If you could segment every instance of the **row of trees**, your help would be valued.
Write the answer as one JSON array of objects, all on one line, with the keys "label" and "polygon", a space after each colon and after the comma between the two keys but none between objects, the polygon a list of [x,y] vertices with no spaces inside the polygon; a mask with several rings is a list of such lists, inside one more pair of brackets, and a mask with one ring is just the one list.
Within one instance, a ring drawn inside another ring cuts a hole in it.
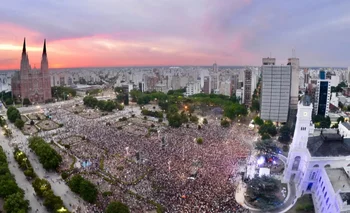
[{"label": "row of trees", "polygon": [[62,99],[67,100],[69,96],[70,97],[75,97],[76,95],[76,90],[72,89],[74,88],[59,86],[53,86],[55,87],[51,87],[51,93],[53,98]]},{"label": "row of trees", "polygon": [[0,145],[0,198],[4,199],[5,203],[4,204],[4,210],[8,213],[24,213],[28,212],[29,206],[29,201],[24,199],[24,194],[23,190],[19,188],[15,180],[8,167],[8,164],[5,152],[4,152],[2,147]]},{"label": "row of trees", "polygon": [[32,185],[35,191],[38,196],[44,199],[44,205],[49,211],[54,212],[58,212],[58,209],[59,211],[64,213],[68,213],[68,210],[64,207],[62,199],[58,196],[54,195],[53,191],[51,190],[51,186],[49,182],[44,179],[39,179],[34,171],[32,166],[25,153],[18,149],[18,147],[15,147],[14,154],[15,159],[24,173],[24,175],[30,180],[35,180],[33,181],[32,181]]},{"label": "row of trees", "polygon": [[75,175],[68,181],[68,185],[72,191],[80,195],[81,198],[90,203],[94,203],[96,200],[98,192],[96,186],[92,183],[81,176],[79,175]]},{"label": "row of trees", "polygon": [[87,96],[83,98],[84,105],[85,105],[92,108],[96,108],[96,107],[103,111],[107,111],[111,112],[112,110],[116,108],[120,110],[122,110],[124,107],[121,105],[111,100],[105,101],[107,100],[99,100],[96,98],[92,96]]},{"label": "row of trees", "polygon": [[65,208],[62,200],[61,197],[55,195],[51,188],[51,187],[50,183],[46,180],[45,179],[35,178],[35,179],[32,183],[32,185],[35,191],[37,196],[44,199],[43,205],[51,212],[58,212],[69,213],[69,211]]},{"label": "row of trees", "polygon": [[51,147],[45,140],[40,137],[33,137],[29,138],[29,146],[36,154],[39,158],[40,163],[41,163],[46,170],[56,170],[59,166],[62,161],[62,157],[56,152],[56,150]]},{"label": "row of trees", "polygon": [[159,111],[152,111],[145,109],[144,109],[140,112],[144,115],[158,118],[163,118],[163,112]]},{"label": "row of trees", "polygon": [[33,179],[37,177],[31,164],[26,154],[20,150],[19,149],[18,147],[15,147],[14,152],[14,157],[17,162],[18,163],[20,168],[24,171],[24,175],[29,179]]}]

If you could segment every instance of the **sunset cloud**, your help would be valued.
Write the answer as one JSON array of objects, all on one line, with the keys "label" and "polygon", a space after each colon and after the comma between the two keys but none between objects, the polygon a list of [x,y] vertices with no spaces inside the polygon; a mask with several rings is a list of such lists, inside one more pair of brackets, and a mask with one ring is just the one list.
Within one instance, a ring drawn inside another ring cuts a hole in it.
[{"label": "sunset cloud", "polygon": [[[350,30],[348,26],[349,19],[347,14],[350,2],[344,1],[334,4],[327,0],[313,1],[301,1],[297,4],[290,2],[274,0],[265,1],[227,0],[218,1],[206,0],[164,0],[160,1],[148,0],[98,0],[57,1],[53,0],[33,0],[29,5],[27,0],[8,1],[0,6],[0,69],[18,69],[20,60],[23,38],[26,37],[31,64],[40,64],[43,39],[47,39],[49,63],[51,67],[119,66],[148,65],[209,65],[216,61],[221,65],[261,65],[261,58],[271,54],[284,64],[291,55],[291,49],[295,49],[302,65],[335,66],[347,66],[349,62],[344,55],[348,43],[347,35]],[[321,15],[326,13],[331,15]]]}]

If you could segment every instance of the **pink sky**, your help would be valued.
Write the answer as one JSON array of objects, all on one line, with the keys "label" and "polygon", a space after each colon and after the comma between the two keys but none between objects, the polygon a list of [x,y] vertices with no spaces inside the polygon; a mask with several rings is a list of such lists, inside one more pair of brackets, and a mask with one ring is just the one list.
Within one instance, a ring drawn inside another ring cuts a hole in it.
[{"label": "pink sky", "polygon": [[[261,65],[261,58],[269,56],[276,57],[278,64],[286,64],[288,57],[292,56],[292,49],[296,49],[296,54],[302,66],[349,66],[348,53],[349,40],[347,36],[350,32],[350,16],[348,12],[350,1],[341,1],[336,4],[329,0],[301,1],[296,4],[292,1],[270,0],[266,1],[248,0],[158,0],[77,0],[71,1],[43,0],[32,0],[30,5],[27,0],[14,0],[0,5],[0,69],[19,69],[23,38],[26,37],[29,56],[32,67],[40,64],[43,40],[47,38],[47,49],[50,68],[79,67],[166,65],[212,65],[215,61],[220,65]],[[324,16],[319,14],[332,14],[332,16]]]}]

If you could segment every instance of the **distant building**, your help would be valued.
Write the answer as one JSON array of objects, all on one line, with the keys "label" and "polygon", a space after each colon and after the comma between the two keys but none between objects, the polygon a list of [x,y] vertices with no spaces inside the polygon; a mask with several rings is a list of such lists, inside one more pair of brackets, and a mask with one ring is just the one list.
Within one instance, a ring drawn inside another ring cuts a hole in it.
[{"label": "distant building", "polygon": [[186,96],[189,96],[200,93],[201,92],[200,81],[191,81],[193,82],[189,82],[186,87]]},{"label": "distant building", "polygon": [[204,76],[204,82],[203,91],[204,93],[209,94],[211,93],[211,80],[210,76]]},{"label": "distant building", "polygon": [[139,82],[139,91],[144,92],[145,92],[145,83],[143,82]]},{"label": "distant building", "polygon": [[324,80],[317,80],[317,85],[315,95],[315,102],[314,111],[315,115],[329,116],[328,115],[329,107],[329,104],[331,92],[330,80],[326,79]]},{"label": "distant building", "polygon": [[331,88],[333,86],[334,87],[338,86],[338,85],[340,82],[340,77],[335,75],[333,76],[331,76]]},{"label": "distant building", "polygon": [[247,106],[251,106],[252,100],[252,70],[248,69],[247,68],[244,72],[244,76],[243,95],[243,99],[244,97],[243,103]]},{"label": "distant building", "polygon": [[289,58],[288,61],[288,65],[291,65],[292,69],[291,88],[291,94],[290,105],[290,109],[295,110],[293,118],[294,116],[295,118],[299,96],[299,58]]},{"label": "distant building", "polygon": [[263,58],[262,60],[262,64],[265,65],[275,65],[276,59],[275,58],[271,58],[267,57],[269,58]]},{"label": "distant building", "polygon": [[231,96],[232,94],[232,85],[231,81],[223,81],[225,82],[221,82],[220,87],[220,94],[228,96]]},{"label": "distant building", "polygon": [[174,75],[171,79],[171,86],[172,90],[177,90],[181,88],[180,79],[181,78],[177,75]]},{"label": "distant building", "polygon": [[232,89],[233,94],[235,94],[237,89],[240,89],[241,88],[239,84],[239,76],[238,74],[234,74],[231,79]]},{"label": "distant building", "polygon": [[319,79],[323,80],[326,79],[326,72],[324,70],[320,70],[322,71],[319,71]]},{"label": "distant building", "polygon": [[11,84],[13,95],[18,98],[22,100],[27,97],[32,103],[42,103],[52,98],[51,93],[51,85],[48,67],[48,61],[46,49],[46,39],[44,42],[42,57],[40,70],[32,69],[30,65],[28,55],[26,51],[26,42],[24,38],[22,54],[20,69],[20,71],[16,73],[12,79]]},{"label": "distant building", "polygon": [[265,120],[271,120],[277,122],[287,122],[289,110],[290,98],[291,79],[292,71],[291,66],[282,66],[266,65],[262,65],[262,77],[261,102],[260,106],[261,110],[261,118]]}]

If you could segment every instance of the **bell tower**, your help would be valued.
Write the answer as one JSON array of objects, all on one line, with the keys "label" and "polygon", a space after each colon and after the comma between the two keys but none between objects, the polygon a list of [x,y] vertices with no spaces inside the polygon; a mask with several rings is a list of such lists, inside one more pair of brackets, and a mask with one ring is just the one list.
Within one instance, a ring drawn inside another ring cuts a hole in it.
[{"label": "bell tower", "polygon": [[308,152],[307,145],[310,131],[314,128],[311,117],[313,108],[311,102],[310,97],[306,94],[300,102],[298,103],[297,116],[294,133],[293,140],[290,146],[290,149],[288,154],[286,166],[284,172],[283,182],[287,183],[291,183],[299,185],[306,172],[306,167],[307,167],[306,163],[308,160]]}]

